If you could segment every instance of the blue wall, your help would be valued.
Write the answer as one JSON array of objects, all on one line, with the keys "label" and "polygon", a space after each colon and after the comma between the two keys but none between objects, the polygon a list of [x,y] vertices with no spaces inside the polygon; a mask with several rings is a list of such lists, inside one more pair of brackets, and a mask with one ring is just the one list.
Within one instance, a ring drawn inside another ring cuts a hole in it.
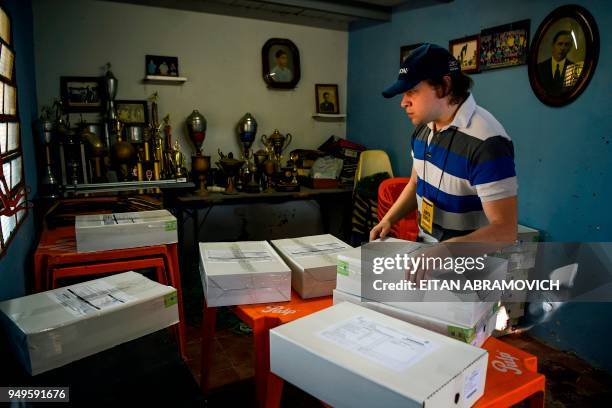
[{"label": "blue wall", "polygon": [[[471,76],[475,83],[473,93],[478,103],[498,118],[514,141],[519,182],[519,221],[540,230],[547,241],[612,241],[612,219],[608,206],[612,199],[612,154],[611,98],[612,32],[608,29],[612,24],[612,11],[609,0],[570,1],[582,5],[595,17],[600,31],[601,47],[599,61],[595,74],[585,92],[570,105],[560,108],[549,107],[539,102],[531,90],[526,66],[495,70]],[[524,19],[531,19],[531,37],[545,17],[554,9],[569,2],[556,0],[497,2],[482,0],[456,0],[451,3],[413,10],[395,9],[390,23],[353,26],[349,36],[348,97],[348,138],[364,144],[370,148],[381,148],[389,153],[397,175],[409,175],[411,167],[409,140],[413,127],[399,106],[400,96],[388,101],[381,96],[380,91],[397,78],[400,46],[421,42],[431,42],[446,46],[449,40],[478,33],[481,29]],[[611,325],[612,305],[573,304],[566,307],[550,325],[537,327],[532,333],[562,349],[570,349],[594,363],[612,371],[612,353],[607,351],[604,344],[612,335]]]},{"label": "blue wall", "polygon": [[[25,163],[25,170],[26,184],[32,187],[32,191],[28,198],[33,198],[36,193],[37,179],[32,128],[32,122],[37,116],[37,105],[34,66],[33,35],[33,24],[31,0],[8,0],[1,3],[12,18],[13,45],[16,53],[16,75],[18,83],[18,105],[21,122],[21,139]],[[35,240],[35,234],[32,211],[30,211],[6,252],[0,260],[0,300],[21,296],[25,294],[26,261],[31,253]]]}]

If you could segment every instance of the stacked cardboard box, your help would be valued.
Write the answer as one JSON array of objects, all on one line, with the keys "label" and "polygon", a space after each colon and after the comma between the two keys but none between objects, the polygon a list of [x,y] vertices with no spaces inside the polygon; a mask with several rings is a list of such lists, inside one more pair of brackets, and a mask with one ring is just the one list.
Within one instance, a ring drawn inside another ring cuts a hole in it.
[{"label": "stacked cardboard box", "polygon": [[291,280],[293,288],[303,299],[331,295],[336,285],[336,274],[337,254],[352,247],[330,234],[322,234],[324,235],[309,236],[297,238],[275,240],[271,241],[272,244],[291,269]]},{"label": "stacked cardboard box", "polygon": [[348,302],[343,302],[329,308],[270,330],[270,368],[273,373],[295,385],[321,400],[335,407],[470,407],[483,395],[487,368],[487,351],[471,346],[422,328]]},{"label": "stacked cardboard box", "polygon": [[265,241],[200,243],[200,273],[206,302],[209,307],[274,302],[289,301],[291,296],[291,270],[269,244]]},{"label": "stacked cardboard box", "polygon": [[[540,236],[539,231],[519,224],[518,229],[518,238],[519,244],[507,254],[508,260],[508,280],[524,280],[529,279],[529,275],[534,271],[536,258]],[[502,299],[504,305],[508,313],[510,326],[518,324],[518,320],[525,314],[525,308],[527,297],[526,291],[520,291],[517,290],[504,292]]]},{"label": "stacked cardboard box", "polygon": [[177,293],[175,289],[152,281],[135,272],[127,272],[107,277],[7,301],[0,302],[0,320],[14,353],[22,363],[26,371],[34,375],[56,368],[85,357],[178,323]]},{"label": "stacked cardboard box", "polygon": [[165,244],[178,243],[177,230],[177,220],[168,210],[155,210],[153,211],[131,212],[123,213],[76,216],[75,227],[77,252],[90,252],[129,248]]}]

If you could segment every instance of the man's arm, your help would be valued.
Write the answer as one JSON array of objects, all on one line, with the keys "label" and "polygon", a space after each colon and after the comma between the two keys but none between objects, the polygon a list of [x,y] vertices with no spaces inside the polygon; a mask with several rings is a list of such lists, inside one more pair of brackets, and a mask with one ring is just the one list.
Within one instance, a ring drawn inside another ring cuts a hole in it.
[{"label": "man's arm", "polygon": [[517,197],[513,196],[497,200],[482,202],[484,212],[490,224],[480,228],[467,235],[450,239],[444,242],[489,242],[512,243],[517,240]]},{"label": "man's arm", "polygon": [[370,241],[374,240],[379,237],[384,238],[390,230],[391,226],[417,208],[416,192],[417,175],[413,165],[411,176],[409,181],[395,202],[383,218],[370,232]]}]

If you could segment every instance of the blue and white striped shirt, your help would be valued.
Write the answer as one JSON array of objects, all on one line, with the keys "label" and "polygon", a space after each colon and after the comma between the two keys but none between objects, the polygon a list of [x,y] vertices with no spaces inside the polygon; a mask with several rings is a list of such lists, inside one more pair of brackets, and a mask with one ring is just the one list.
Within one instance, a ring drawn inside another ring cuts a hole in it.
[{"label": "blue and white striped shirt", "polygon": [[435,204],[433,233],[430,235],[421,230],[420,234],[426,241],[441,240],[464,235],[489,223],[483,211],[482,202],[497,200],[517,195],[517,181],[514,163],[514,151],[512,141],[498,121],[486,110],[477,105],[471,94],[458,109],[452,122],[434,135],[433,123],[417,128],[412,137],[412,151],[413,165],[417,175],[417,198],[419,218],[422,210],[422,197],[425,196]]}]

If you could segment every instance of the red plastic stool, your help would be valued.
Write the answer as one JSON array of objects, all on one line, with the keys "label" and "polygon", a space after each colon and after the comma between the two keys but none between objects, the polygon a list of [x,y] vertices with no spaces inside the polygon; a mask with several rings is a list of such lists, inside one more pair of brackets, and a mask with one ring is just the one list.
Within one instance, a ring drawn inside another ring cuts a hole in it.
[{"label": "red plastic stool", "polygon": [[57,284],[58,280],[71,277],[91,276],[115,273],[138,269],[155,268],[157,282],[167,285],[169,280],[166,271],[163,258],[155,257],[136,260],[105,263],[98,263],[89,265],[66,267],[57,267],[51,268],[50,274],[51,283],[50,287],[54,289],[58,287]]},{"label": "red plastic stool", "polygon": [[507,344],[495,338],[491,337],[481,346],[489,352],[487,374],[484,394],[473,407],[478,408],[509,407],[527,399],[531,408],[539,408],[544,407],[545,384],[545,376],[537,372],[537,357]]},{"label": "red plastic stool", "polygon": [[[269,343],[269,330],[280,325],[308,315],[326,308],[332,306],[333,300],[331,296],[309,299],[302,299],[296,292],[292,291],[291,296],[291,301],[266,304],[240,305],[232,308],[238,317],[252,328],[255,353],[255,377],[257,402],[258,406],[279,406],[284,381],[270,372]],[[212,360],[212,341],[215,333],[216,313],[216,307],[207,307],[205,302],[203,310],[201,347],[201,387],[204,393],[208,393],[208,377]]]},{"label": "red plastic stool", "polygon": [[53,230],[43,230],[40,241],[34,256],[34,279],[35,293],[51,289],[52,279],[50,272],[54,269],[64,267],[81,267],[94,265],[100,263],[109,263],[121,261],[126,262],[127,270],[139,268],[129,266],[129,262],[136,262],[143,259],[154,257],[163,259],[167,277],[167,283],[177,289],[177,295],[179,311],[179,347],[182,358],[187,360],[186,345],[185,324],[183,310],[182,290],[178,260],[178,251],[177,244],[164,244],[151,246],[85,253],[77,253],[76,248],[76,240],[74,226],[57,228]]},{"label": "red plastic stool", "polygon": [[[377,213],[379,222],[389,210],[404,189],[410,178],[403,177],[387,178],[379,185],[378,194],[378,202]],[[391,229],[391,235],[397,238],[413,241],[416,241],[418,235],[417,212],[415,211],[410,214],[393,225]]]}]

